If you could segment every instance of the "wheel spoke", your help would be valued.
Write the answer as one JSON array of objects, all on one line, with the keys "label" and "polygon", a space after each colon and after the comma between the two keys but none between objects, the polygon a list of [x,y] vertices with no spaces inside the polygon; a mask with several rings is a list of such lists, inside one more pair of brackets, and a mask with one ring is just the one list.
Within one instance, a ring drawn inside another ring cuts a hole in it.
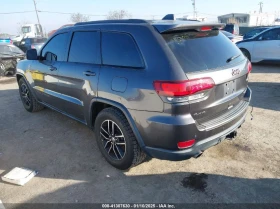
[{"label": "wheel spoke", "polygon": [[117,159],[119,160],[119,158],[115,150],[115,145],[113,145],[113,151]]},{"label": "wheel spoke", "polygon": [[109,138],[104,136],[101,131],[100,133],[105,140],[109,141]]},{"label": "wheel spoke", "polygon": [[107,146],[110,141],[107,141],[104,147],[106,149]]},{"label": "wheel spoke", "polygon": [[123,142],[118,142],[115,144],[120,145],[125,145],[127,143]]},{"label": "wheel spoke", "polygon": [[111,154],[109,154],[113,146],[113,145],[112,143],[108,151],[109,156]]},{"label": "wheel spoke", "polygon": [[108,119],[108,132],[110,136],[110,121]]},{"label": "wheel spoke", "polygon": [[101,128],[109,137],[110,134],[102,127]]},{"label": "wheel spoke", "polygon": [[121,158],[122,158],[122,155],[117,145],[115,145],[116,148]]},{"label": "wheel spoke", "polygon": [[112,122],[112,134],[114,137],[114,122]]},{"label": "wheel spoke", "polygon": [[117,136],[113,136],[116,138],[123,138],[124,136],[125,135],[121,135]]}]

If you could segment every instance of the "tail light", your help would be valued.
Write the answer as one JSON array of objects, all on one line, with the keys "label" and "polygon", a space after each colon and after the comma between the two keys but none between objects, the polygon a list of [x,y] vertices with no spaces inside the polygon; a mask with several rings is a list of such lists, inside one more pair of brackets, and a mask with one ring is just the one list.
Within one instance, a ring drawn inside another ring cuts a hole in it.
[{"label": "tail light", "polygon": [[248,63],[247,69],[248,67],[248,75],[252,70],[252,65],[250,61]]},{"label": "tail light", "polygon": [[184,149],[189,148],[193,146],[195,142],[195,139],[193,139],[186,141],[182,142],[178,142],[177,145],[179,149]]},{"label": "tail light", "polygon": [[14,41],[10,40],[10,44],[13,44],[13,42]]},{"label": "tail light", "polygon": [[215,85],[214,81],[210,78],[202,78],[198,79],[195,79],[183,81],[174,82],[168,81],[154,81],[154,87],[158,94],[162,96],[172,97],[176,97],[189,96],[194,94],[198,92],[213,88]]}]

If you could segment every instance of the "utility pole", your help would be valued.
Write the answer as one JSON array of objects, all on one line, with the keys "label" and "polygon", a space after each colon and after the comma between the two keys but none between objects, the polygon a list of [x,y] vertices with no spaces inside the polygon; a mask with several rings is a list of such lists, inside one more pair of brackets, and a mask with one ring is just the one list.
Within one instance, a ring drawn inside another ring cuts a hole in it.
[{"label": "utility pole", "polygon": [[262,13],[263,9],[263,2],[259,2],[260,7],[259,12],[260,13]]},{"label": "utility pole", "polygon": [[196,12],[197,14],[196,7],[196,0],[190,0],[194,3],[192,3],[193,7],[193,18],[196,19],[197,17]]},{"label": "utility pole", "polygon": [[36,14],[37,16],[38,24],[40,24],[39,16],[38,15],[38,11],[36,5],[37,4],[35,0],[33,0]]}]

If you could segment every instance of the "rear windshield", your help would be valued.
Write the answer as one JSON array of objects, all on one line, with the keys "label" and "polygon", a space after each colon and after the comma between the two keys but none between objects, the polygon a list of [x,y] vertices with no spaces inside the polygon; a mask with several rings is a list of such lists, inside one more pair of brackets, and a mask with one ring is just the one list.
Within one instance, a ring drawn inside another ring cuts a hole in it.
[{"label": "rear windshield", "polygon": [[[203,32],[191,31],[177,33],[163,34],[163,37],[171,50],[186,73],[190,72],[194,72],[207,70],[214,69],[227,66],[228,65],[240,62],[245,58],[240,50],[225,36],[217,30]],[[233,57],[240,55],[240,56],[229,62],[228,63],[229,59]]]}]

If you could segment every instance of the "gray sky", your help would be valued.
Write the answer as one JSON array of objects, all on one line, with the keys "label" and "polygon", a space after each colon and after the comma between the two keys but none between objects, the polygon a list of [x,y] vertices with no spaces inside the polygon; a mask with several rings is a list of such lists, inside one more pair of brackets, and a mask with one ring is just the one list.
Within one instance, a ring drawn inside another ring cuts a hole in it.
[{"label": "gray sky", "polygon": [[[178,14],[177,16],[180,17],[184,15],[192,15],[193,8],[191,0],[108,0],[37,0],[37,9],[41,11],[39,14],[40,21],[44,30],[48,32],[70,22],[70,14],[60,14],[43,12],[43,11],[69,13],[80,13],[101,16],[90,16],[90,20],[104,19],[109,11],[122,9],[127,10],[134,18],[153,19],[151,18],[161,19],[164,15],[169,13]],[[217,20],[217,16],[229,13],[246,13],[260,10],[259,9],[259,2],[263,1],[263,12],[274,13],[280,14],[280,0],[196,0],[196,5],[199,16],[207,16],[209,21]],[[37,23],[36,15],[34,9],[33,0],[4,0],[4,5],[2,2],[0,9],[0,16],[1,20],[0,29],[0,33],[7,33],[16,35],[17,29],[21,23]],[[1,13],[16,12],[24,12],[26,11],[30,11],[32,12],[13,14],[3,14]]]}]

